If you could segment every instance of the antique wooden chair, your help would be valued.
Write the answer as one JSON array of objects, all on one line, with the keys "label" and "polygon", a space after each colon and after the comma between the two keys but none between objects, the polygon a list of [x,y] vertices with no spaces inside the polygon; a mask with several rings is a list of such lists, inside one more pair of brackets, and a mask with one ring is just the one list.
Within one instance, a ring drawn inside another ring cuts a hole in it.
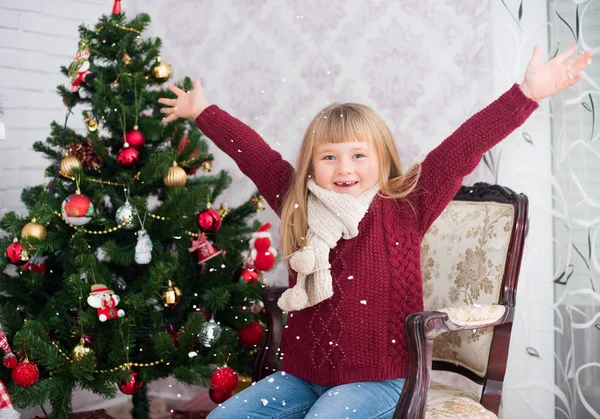
[{"label": "antique wooden chair", "polygon": [[[406,320],[406,331],[409,348],[409,367],[404,388],[393,418],[434,419],[463,417],[495,418],[499,410],[515,305],[515,297],[527,224],[528,202],[526,196],[500,186],[478,183],[471,187],[462,187],[453,200],[433,224],[424,238],[421,248],[421,259],[425,312],[410,314]],[[254,367],[253,380],[257,381],[278,369],[278,354],[282,328],[282,313],[276,303],[284,288],[265,288],[264,302],[268,315],[267,332]]]}]

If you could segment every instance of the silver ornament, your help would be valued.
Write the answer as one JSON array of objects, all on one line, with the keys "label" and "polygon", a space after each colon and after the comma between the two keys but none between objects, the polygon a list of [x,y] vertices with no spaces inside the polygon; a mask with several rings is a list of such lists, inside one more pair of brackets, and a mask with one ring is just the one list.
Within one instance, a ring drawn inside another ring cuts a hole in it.
[{"label": "silver ornament", "polygon": [[206,347],[211,347],[214,342],[218,339],[221,333],[221,327],[215,322],[214,318],[211,318],[210,321],[204,323],[201,332],[198,336],[198,341]]},{"label": "silver ornament", "polygon": [[131,204],[128,200],[121,207],[117,209],[116,214],[116,222],[120,225],[126,222],[123,228],[127,230],[134,229],[136,227],[135,214],[136,210]]}]

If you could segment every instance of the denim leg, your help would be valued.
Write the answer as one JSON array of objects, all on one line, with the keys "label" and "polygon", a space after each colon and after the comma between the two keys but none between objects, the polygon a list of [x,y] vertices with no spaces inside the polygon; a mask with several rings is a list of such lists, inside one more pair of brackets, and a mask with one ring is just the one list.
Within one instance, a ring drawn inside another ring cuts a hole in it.
[{"label": "denim leg", "polygon": [[305,417],[309,419],[315,418],[319,419],[342,418],[363,418],[376,419],[391,418],[398,402],[404,383],[404,379],[395,379],[391,380],[353,383],[333,387],[324,393],[313,405]]},{"label": "denim leg", "polygon": [[276,419],[283,418],[287,419],[304,418],[310,408],[315,402],[329,387],[323,388],[296,377],[288,373],[276,372],[244,390],[213,409],[207,419],[223,419],[227,418],[236,419],[250,419],[265,418]]}]

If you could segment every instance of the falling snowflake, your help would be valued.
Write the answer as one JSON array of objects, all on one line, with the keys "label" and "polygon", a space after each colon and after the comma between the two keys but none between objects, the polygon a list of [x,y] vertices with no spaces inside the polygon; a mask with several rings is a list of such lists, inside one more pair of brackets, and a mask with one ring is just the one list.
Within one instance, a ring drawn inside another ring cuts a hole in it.
[{"label": "falling snowflake", "polygon": [[270,383],[273,383],[274,381],[274,377],[273,379],[272,377],[268,379],[269,384]]},{"label": "falling snowflake", "polygon": [[360,303],[364,305],[368,304],[367,303],[367,301],[365,300],[361,300]]},{"label": "falling snowflake", "polygon": [[261,401],[263,405],[263,406],[267,406],[268,404],[268,400],[264,399],[261,399]]}]

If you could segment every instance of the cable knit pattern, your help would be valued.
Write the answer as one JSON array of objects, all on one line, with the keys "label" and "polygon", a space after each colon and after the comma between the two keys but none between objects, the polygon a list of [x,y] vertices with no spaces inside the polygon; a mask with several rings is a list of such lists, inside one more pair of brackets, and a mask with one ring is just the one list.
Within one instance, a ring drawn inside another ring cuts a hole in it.
[{"label": "cable knit pattern", "polygon": [[[396,200],[376,196],[358,226],[359,234],[355,238],[339,241],[329,254],[333,284],[333,296],[316,305],[290,313],[282,336],[283,370],[319,385],[338,385],[351,382],[383,380],[405,376],[407,365],[407,348],[404,324],[407,314],[423,311],[420,247],[424,234],[456,193],[464,177],[476,167],[484,153],[522,124],[537,107],[537,103],[524,96],[518,86],[514,85],[498,99],[468,120],[426,157],[422,164],[422,173],[416,189],[406,200]],[[197,126],[223,150],[233,158],[244,173],[252,179],[269,204],[278,212],[294,170],[252,130],[215,106],[210,106],[196,120]]]}]

